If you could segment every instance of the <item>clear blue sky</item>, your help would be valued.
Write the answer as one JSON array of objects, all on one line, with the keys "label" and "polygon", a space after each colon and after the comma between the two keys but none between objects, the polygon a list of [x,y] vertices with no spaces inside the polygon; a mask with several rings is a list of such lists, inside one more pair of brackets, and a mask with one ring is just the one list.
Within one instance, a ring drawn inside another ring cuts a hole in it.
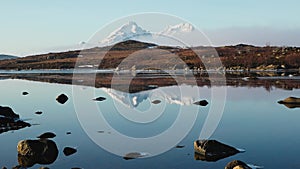
[{"label": "clear blue sky", "polygon": [[[59,46],[65,46],[77,44],[81,41],[85,41],[100,28],[111,21],[127,15],[144,12],[160,12],[167,13],[178,16],[190,22],[207,33],[212,39],[213,44],[220,45],[235,43],[250,43],[258,45],[271,41],[275,45],[289,45],[300,46],[300,9],[300,2],[296,0],[267,1],[259,0],[246,1],[236,0],[202,0],[187,1],[171,0],[167,1],[159,0],[132,0],[128,1],[120,0],[107,0],[103,1],[95,0],[52,0],[48,1],[44,0],[2,0],[0,3],[0,38],[0,53],[20,55],[26,55],[41,52],[45,52],[49,49]],[[258,35],[256,40],[254,35]],[[266,39],[263,38],[264,34]]]}]

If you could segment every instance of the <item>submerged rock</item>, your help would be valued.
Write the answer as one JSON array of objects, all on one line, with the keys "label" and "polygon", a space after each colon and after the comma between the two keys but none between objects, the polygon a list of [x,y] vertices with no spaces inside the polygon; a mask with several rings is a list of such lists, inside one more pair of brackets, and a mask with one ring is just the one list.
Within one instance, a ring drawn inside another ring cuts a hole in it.
[{"label": "submerged rock", "polygon": [[63,103],[67,102],[68,98],[68,96],[64,94],[60,94],[62,95],[57,96],[56,100],[58,100],[56,101],[60,103],[61,104],[65,104]]},{"label": "submerged rock", "polygon": [[45,138],[53,138],[57,136],[53,133],[51,132],[46,132],[44,133],[37,137],[38,138],[42,138],[40,139]]},{"label": "submerged rock", "polygon": [[245,163],[241,161],[237,160],[236,160],[229,162],[225,167],[225,169],[251,169],[251,167],[250,167]]},{"label": "submerged rock", "polygon": [[58,149],[55,142],[51,140],[45,139],[40,139],[38,140],[22,140],[18,143],[17,147],[18,155],[18,162],[20,166],[25,167],[30,167],[36,164],[51,164],[57,159],[58,153]]},{"label": "submerged rock", "polygon": [[196,105],[204,106],[208,105],[208,102],[206,100],[203,100],[199,101],[192,103]]},{"label": "submerged rock", "polygon": [[63,151],[64,155],[67,156],[71,155],[77,152],[77,150],[73,148],[69,147],[65,147]]},{"label": "submerged rock", "polygon": [[224,158],[234,155],[240,152],[240,151],[235,148],[217,141],[215,140],[198,140],[194,142],[195,160],[210,161],[217,161]]},{"label": "submerged rock", "polygon": [[92,100],[97,101],[103,101],[107,99],[104,97],[98,97]]}]

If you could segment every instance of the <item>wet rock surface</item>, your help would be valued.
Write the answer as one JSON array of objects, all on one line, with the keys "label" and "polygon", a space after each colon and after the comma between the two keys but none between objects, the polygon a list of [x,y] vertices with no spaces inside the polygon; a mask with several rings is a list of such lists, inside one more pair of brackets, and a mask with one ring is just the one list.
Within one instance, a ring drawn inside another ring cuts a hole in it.
[{"label": "wet rock surface", "polygon": [[251,167],[250,167],[245,163],[241,161],[237,160],[236,160],[229,162],[225,167],[225,169],[251,169]]},{"label": "wet rock surface", "polygon": [[57,96],[56,100],[58,101],[56,102],[60,102],[58,103],[63,104],[67,102],[68,100],[68,96],[64,94],[59,94],[61,95]]},{"label": "wet rock surface", "polygon": [[208,161],[217,161],[224,158],[234,155],[240,152],[240,151],[235,148],[217,141],[215,140],[198,140],[194,142],[195,160]]},{"label": "wet rock surface", "polygon": [[36,164],[51,164],[57,159],[58,153],[58,149],[55,142],[51,140],[45,139],[41,139],[37,140],[20,140],[17,146],[18,156],[18,162],[21,167],[30,167]]}]

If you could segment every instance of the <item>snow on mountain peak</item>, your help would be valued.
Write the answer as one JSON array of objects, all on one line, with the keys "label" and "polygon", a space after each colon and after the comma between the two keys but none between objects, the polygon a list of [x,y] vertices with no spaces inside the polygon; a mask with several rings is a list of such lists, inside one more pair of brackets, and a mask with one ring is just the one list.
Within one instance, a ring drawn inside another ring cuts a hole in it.
[{"label": "snow on mountain peak", "polygon": [[[110,33],[108,37],[101,41],[100,40],[100,45],[103,46],[112,45],[123,41],[130,40],[135,40],[153,43],[159,44],[172,45],[171,41],[169,41],[164,38],[160,38],[160,37],[153,34],[149,31],[144,29],[132,21],[129,21],[111,33]],[[194,30],[194,28],[191,24],[187,23],[179,23],[181,24],[167,26],[167,28],[157,34],[172,36],[184,36],[182,37],[190,36]],[[181,45],[176,43],[176,46]]]},{"label": "snow on mountain peak", "polygon": [[181,23],[173,26],[169,26],[164,30],[160,33],[168,35],[178,33],[188,33],[193,31],[194,29],[194,28],[191,24],[187,23]]},{"label": "snow on mountain peak", "polygon": [[149,31],[145,30],[139,26],[134,22],[133,21],[129,21],[129,22],[123,25],[119,28],[114,31],[106,38],[100,42],[101,44],[105,45],[109,45],[117,43],[123,41],[128,40],[135,37],[140,36],[148,36],[152,34]]}]

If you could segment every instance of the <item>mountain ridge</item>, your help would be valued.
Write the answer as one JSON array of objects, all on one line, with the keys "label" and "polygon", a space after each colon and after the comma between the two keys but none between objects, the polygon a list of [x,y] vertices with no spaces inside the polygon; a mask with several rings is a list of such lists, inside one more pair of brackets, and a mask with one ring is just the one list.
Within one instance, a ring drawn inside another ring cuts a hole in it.
[{"label": "mountain ridge", "polygon": [[13,59],[19,58],[17,56],[4,54],[0,54],[0,60]]}]

